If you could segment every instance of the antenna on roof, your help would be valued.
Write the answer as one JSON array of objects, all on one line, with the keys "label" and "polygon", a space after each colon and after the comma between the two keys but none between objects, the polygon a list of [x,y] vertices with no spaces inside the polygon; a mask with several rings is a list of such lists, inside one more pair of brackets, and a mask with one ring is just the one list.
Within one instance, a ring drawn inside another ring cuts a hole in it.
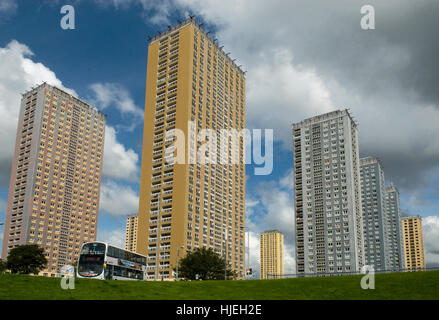
[{"label": "antenna on roof", "polygon": [[195,15],[190,15],[189,13],[189,19],[193,20],[195,17]]}]

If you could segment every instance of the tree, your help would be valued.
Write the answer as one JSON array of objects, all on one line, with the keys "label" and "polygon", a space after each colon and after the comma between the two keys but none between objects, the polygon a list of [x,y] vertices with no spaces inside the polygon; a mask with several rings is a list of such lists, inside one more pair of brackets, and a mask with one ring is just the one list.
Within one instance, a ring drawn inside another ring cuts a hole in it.
[{"label": "tree", "polygon": [[29,274],[31,273],[36,274],[47,265],[47,260],[44,254],[44,249],[36,245],[22,245],[14,248],[10,251],[7,260],[7,268],[13,273]]},{"label": "tree", "polygon": [[[193,251],[188,253],[184,258],[180,259],[179,266],[179,277],[192,280],[196,280],[196,275],[199,274],[199,279],[206,280],[224,280],[225,261],[222,257],[214,252],[211,248],[207,249],[203,248],[198,248]],[[232,279],[236,278],[236,274],[228,266],[227,271],[227,278]]]},{"label": "tree", "polygon": [[1,258],[0,261],[0,274],[4,273],[6,269],[6,261],[3,261]]}]

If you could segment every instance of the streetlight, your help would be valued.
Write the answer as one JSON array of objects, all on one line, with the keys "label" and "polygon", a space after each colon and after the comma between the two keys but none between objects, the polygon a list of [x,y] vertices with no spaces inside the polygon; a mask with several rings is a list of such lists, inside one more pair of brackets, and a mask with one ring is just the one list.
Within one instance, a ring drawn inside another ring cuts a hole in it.
[{"label": "streetlight", "polygon": [[[247,266],[246,271],[244,277],[244,279],[247,274],[247,270],[250,269],[250,231],[248,228],[247,233]],[[245,235],[245,227],[241,226],[240,225],[240,229],[243,230],[244,230],[244,237]]]},{"label": "streetlight", "polygon": [[182,247],[177,247],[177,251],[176,264],[176,281],[179,281],[178,269],[179,257],[179,249],[182,248],[183,250],[184,246],[180,246]]}]

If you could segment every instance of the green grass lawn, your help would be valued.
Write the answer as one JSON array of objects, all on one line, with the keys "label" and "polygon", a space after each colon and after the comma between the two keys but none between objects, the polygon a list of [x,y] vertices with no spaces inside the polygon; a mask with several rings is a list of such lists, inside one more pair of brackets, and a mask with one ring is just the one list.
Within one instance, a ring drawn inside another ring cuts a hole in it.
[{"label": "green grass lawn", "polygon": [[310,299],[432,299],[439,300],[439,271],[431,271],[427,272],[383,274],[375,275],[375,290],[365,290],[360,287],[361,276],[348,276],[269,280],[223,281],[161,282],[131,281],[109,281],[85,279],[76,279],[74,290],[65,290],[61,289],[59,278],[50,278],[8,274],[0,276],[0,299],[123,299],[184,300],[231,300],[246,299],[265,300],[271,299],[286,300]]}]

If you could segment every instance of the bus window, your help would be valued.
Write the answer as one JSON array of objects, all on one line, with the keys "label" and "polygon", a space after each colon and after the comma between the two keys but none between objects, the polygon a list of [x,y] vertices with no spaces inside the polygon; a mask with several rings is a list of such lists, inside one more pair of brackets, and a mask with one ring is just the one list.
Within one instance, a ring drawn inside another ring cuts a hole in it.
[{"label": "bus window", "polygon": [[104,260],[105,254],[105,248],[106,248],[105,244],[99,243],[85,243],[82,248],[78,264],[78,271],[79,275],[86,277],[94,277],[98,276],[102,273],[103,269]]}]

